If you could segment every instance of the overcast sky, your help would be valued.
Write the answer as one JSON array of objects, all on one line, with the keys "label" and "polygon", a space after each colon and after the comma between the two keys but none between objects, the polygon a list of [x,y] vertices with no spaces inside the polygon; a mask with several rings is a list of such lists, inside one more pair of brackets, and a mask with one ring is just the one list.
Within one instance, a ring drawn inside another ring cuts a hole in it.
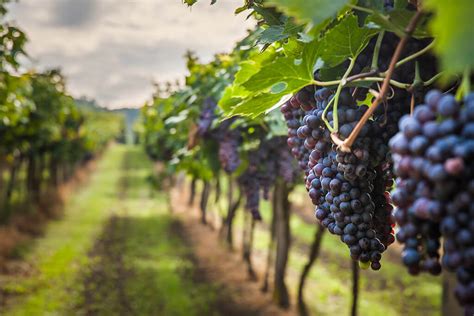
[{"label": "overcast sky", "polygon": [[237,40],[243,37],[252,25],[252,21],[245,21],[245,14],[235,16],[232,11],[243,1],[237,0],[221,0],[211,7],[208,0],[202,0],[192,8],[188,8],[179,0],[21,0],[10,5],[9,20],[14,20],[27,34],[30,39],[26,49],[33,59],[33,66],[39,70],[49,67],[61,67],[68,80],[69,91],[75,96],[85,95],[96,99],[102,105],[112,108],[134,106],[140,106],[150,97],[153,90],[151,82],[181,79],[185,73],[185,63],[183,56],[188,49],[195,51],[202,60],[210,60],[215,53],[229,51]]}]

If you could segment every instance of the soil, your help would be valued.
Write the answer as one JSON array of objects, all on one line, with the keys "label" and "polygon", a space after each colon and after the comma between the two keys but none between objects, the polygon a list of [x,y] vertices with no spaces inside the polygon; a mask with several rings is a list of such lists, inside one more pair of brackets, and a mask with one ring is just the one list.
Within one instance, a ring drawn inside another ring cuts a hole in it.
[{"label": "soil", "polygon": [[85,315],[97,315],[102,308],[101,306],[112,298],[113,302],[113,307],[108,307],[113,310],[115,315],[132,315],[132,309],[129,304],[125,291],[126,280],[132,276],[132,272],[125,267],[123,257],[123,249],[127,232],[127,218],[121,218],[114,216],[108,221],[103,232],[97,241],[89,255],[94,263],[89,268],[84,278],[81,305],[76,307]]}]

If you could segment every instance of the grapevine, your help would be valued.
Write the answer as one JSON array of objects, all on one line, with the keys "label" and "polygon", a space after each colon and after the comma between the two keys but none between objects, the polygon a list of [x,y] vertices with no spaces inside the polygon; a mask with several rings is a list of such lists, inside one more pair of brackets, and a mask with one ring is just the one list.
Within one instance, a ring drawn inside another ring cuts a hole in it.
[{"label": "grapevine", "polygon": [[[470,309],[474,301],[468,288],[472,281],[468,249],[471,238],[469,205],[472,183],[470,125],[470,59],[463,54],[463,67],[451,62],[447,51],[443,51],[441,35],[433,30],[440,30],[438,14],[441,6],[427,0],[426,4],[421,1],[386,1],[377,5],[363,1],[323,9],[309,4],[313,11],[321,12],[324,18],[311,15],[309,10],[277,2],[272,7],[264,1],[247,2],[238,12],[248,10],[261,28],[250,34],[228,57],[236,59],[235,66],[224,66],[231,75],[229,80],[210,76],[204,69],[188,83],[190,88],[199,89],[198,80],[203,80],[211,94],[201,91],[197,98],[205,105],[200,107],[198,135],[218,140],[218,160],[225,173],[235,174],[246,201],[245,206],[257,219],[261,219],[259,207],[261,197],[267,198],[278,178],[293,183],[303,184],[313,205],[316,220],[348,248],[349,257],[358,262],[361,268],[382,269],[382,256],[397,239],[406,247],[400,258],[414,275],[423,270],[438,275],[443,267],[457,271],[459,283],[456,292],[460,303]],[[219,125],[226,123],[218,117],[232,118],[232,128],[219,129]],[[287,129],[274,130],[275,120],[284,120]],[[440,260],[441,236],[445,239],[445,256]],[[248,48],[243,42],[260,44],[260,51]],[[226,86],[221,95],[208,86]],[[209,107],[209,97],[217,101],[219,108]],[[457,90],[458,103],[448,92]],[[293,166],[291,156],[295,161],[301,174]],[[273,111],[280,106],[280,118]],[[289,150],[280,149],[285,141]],[[210,64],[220,66],[218,58]]]}]

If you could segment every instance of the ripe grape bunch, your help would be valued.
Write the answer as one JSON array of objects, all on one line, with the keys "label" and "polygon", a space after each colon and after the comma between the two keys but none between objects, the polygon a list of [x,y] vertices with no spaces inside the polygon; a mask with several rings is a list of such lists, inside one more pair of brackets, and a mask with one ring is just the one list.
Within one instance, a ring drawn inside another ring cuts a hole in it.
[{"label": "ripe grape bunch", "polygon": [[215,108],[216,110],[217,105],[211,98],[207,98],[205,101],[199,117],[198,124],[198,135],[203,136],[210,130],[213,120],[217,117],[215,113]]},{"label": "ripe grape bunch", "polygon": [[[316,208],[316,216],[332,234],[339,235],[342,241],[349,246],[351,257],[361,262],[363,266],[370,266],[375,270],[380,269],[381,253],[394,241],[393,232],[393,220],[391,214],[390,198],[386,191],[391,184],[390,165],[387,160],[388,147],[383,143],[388,141],[386,133],[374,133],[383,129],[376,120],[370,122],[363,129],[355,144],[351,153],[342,152],[332,143],[330,133],[323,122],[323,111],[335,93],[331,89],[316,89],[312,101],[307,95],[309,89],[302,90],[288,102],[282,112],[296,111],[298,106],[305,113],[296,132],[299,141],[293,139],[295,125],[292,116],[287,122],[289,129],[288,145],[294,148],[302,147],[309,152],[307,166],[306,188],[311,199]],[[337,116],[340,123],[339,134],[341,138],[348,137],[365,111],[366,107],[357,105],[347,89],[340,94]],[[327,118],[333,126],[334,113],[330,110],[327,114]]]},{"label": "ripe grape bunch", "polygon": [[[344,88],[340,94],[337,112],[333,112],[334,106],[325,109],[336,94],[335,90],[324,88],[306,87],[293,96],[281,109],[288,125],[288,144],[305,172],[305,183],[309,196],[316,207],[315,215],[330,232],[339,236],[344,243],[348,245],[353,259],[361,262],[363,267],[369,266],[375,270],[380,269],[381,254],[395,240],[394,233],[395,220],[389,192],[394,184],[394,178],[388,142],[398,131],[398,122],[401,116],[409,110],[410,98],[416,98],[423,93],[423,87],[418,87],[410,93],[402,89],[392,87],[392,93],[374,113],[370,120],[365,123],[349,153],[340,150],[333,144],[330,132],[323,119],[323,112],[330,125],[334,127],[334,116],[337,115],[339,126],[337,134],[342,141],[349,136],[367,109],[366,105],[358,105],[356,100],[361,101],[366,100],[369,89],[365,87]],[[374,63],[373,56],[377,38],[373,39],[356,60],[355,66],[352,70],[351,76],[367,71],[379,71],[387,68],[398,41],[397,36],[388,32],[382,39],[380,53]],[[414,82],[416,64],[420,65],[419,77],[426,80],[437,73],[433,55],[423,54],[416,59],[401,65],[394,73],[393,78],[406,82]],[[402,56],[403,58],[421,50],[429,44],[430,39],[422,40],[410,39]],[[315,77],[320,80],[321,73],[316,72]],[[378,89],[377,84],[372,84],[371,89]]]},{"label": "ripe grape bunch", "polygon": [[278,136],[267,139],[262,139],[258,148],[249,153],[249,159],[247,168],[238,178],[239,183],[243,190],[246,200],[245,208],[250,211],[254,219],[261,220],[261,215],[259,209],[260,196],[263,195],[263,199],[268,199],[270,189],[275,183],[278,177],[282,177],[285,182],[290,184],[296,182],[300,175],[300,170],[296,165],[290,151],[285,145],[286,139]]},{"label": "ripe grape bunch", "polygon": [[240,142],[240,133],[236,130],[231,131],[227,131],[219,142],[219,147],[218,154],[221,165],[225,172],[229,174],[233,173],[240,165],[240,159],[238,149]]},{"label": "ripe grape bunch", "polygon": [[280,108],[286,121],[288,129],[288,138],[287,143],[291,150],[291,153],[298,162],[299,167],[304,171],[306,176],[308,175],[308,163],[310,151],[305,146],[303,140],[298,137],[297,132],[298,128],[302,126],[302,120],[306,112],[301,107],[302,102],[310,100],[311,96],[311,90],[302,89],[295,97],[293,97]]},{"label": "ripe grape bunch", "polygon": [[[410,273],[417,274],[423,270],[435,275],[441,273],[441,267],[456,272],[458,281],[455,293],[460,303],[473,310],[474,306],[469,306],[474,300],[474,162],[474,93],[470,94],[459,104],[451,94],[443,94],[435,89],[426,94],[424,104],[416,106],[412,116],[404,116],[400,122],[400,132],[390,140],[390,146],[393,153],[397,187],[393,194],[393,201],[397,207],[395,216],[400,228],[396,238],[405,245],[402,258]],[[444,253],[441,261],[439,250],[442,236]]]},{"label": "ripe grape bunch", "polygon": [[200,137],[212,140],[217,141],[218,145],[218,157],[221,166],[227,174],[230,174],[237,170],[241,162],[238,149],[241,141],[241,132],[237,129],[231,129],[231,125],[235,121],[236,117],[228,119],[218,124],[217,127],[213,127],[213,122],[217,117],[215,114],[216,104],[212,99],[208,98],[205,101],[198,120],[198,127],[197,132]]}]

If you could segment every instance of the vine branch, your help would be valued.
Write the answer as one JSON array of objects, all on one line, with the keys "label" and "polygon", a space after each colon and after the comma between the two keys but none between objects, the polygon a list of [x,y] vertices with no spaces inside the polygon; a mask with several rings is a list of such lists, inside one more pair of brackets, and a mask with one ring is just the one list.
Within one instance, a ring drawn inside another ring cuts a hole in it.
[{"label": "vine branch", "polygon": [[354,129],[347,139],[340,145],[340,149],[347,152],[350,152],[351,147],[359,134],[362,128],[377,108],[380,103],[384,100],[390,85],[390,81],[394,71],[397,63],[406,44],[408,40],[411,36],[415,29],[423,13],[420,9],[415,14],[411,19],[408,25],[405,30],[405,35],[401,38],[391,59],[389,67],[386,73],[386,76],[383,82],[381,90],[379,95],[375,99],[372,104],[367,110]]},{"label": "vine branch", "polygon": [[346,81],[347,83],[352,82],[359,79],[362,79],[373,76],[377,76],[379,74],[378,70],[374,69],[372,70],[367,72],[356,74],[352,76],[348,77]]}]

